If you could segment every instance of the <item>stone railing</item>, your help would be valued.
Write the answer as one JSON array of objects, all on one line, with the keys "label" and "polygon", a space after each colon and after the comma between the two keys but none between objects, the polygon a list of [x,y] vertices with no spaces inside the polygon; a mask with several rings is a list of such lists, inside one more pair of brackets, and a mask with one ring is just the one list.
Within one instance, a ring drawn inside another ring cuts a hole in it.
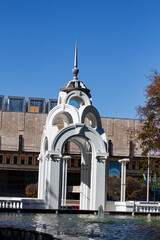
[{"label": "stone railing", "polygon": [[18,209],[22,209],[23,207],[22,199],[14,198],[10,198],[6,197],[4,198],[0,198],[0,208],[5,208]]},{"label": "stone railing", "polygon": [[128,201],[124,202],[116,201],[107,201],[106,203],[106,207],[105,211],[110,212],[122,212],[141,213],[148,213],[146,214],[153,213],[160,213],[160,203],[156,203],[150,202],[151,203],[144,202]]},{"label": "stone railing", "polygon": [[160,203],[151,203],[139,202],[135,202],[134,211],[134,212],[141,213],[160,213]]},{"label": "stone railing", "polygon": [[16,209],[23,208],[23,205],[21,201],[12,201],[14,200],[9,201],[5,200],[1,200],[0,203],[0,208],[12,208]]},{"label": "stone railing", "polygon": [[44,201],[40,199],[22,198],[14,198],[4,197],[2,198],[1,196],[0,201],[0,209],[44,209],[45,207]]},{"label": "stone railing", "polygon": [[128,201],[124,202],[116,201],[107,201],[106,203],[106,207],[105,211],[110,212],[133,212],[134,208],[134,201]]}]

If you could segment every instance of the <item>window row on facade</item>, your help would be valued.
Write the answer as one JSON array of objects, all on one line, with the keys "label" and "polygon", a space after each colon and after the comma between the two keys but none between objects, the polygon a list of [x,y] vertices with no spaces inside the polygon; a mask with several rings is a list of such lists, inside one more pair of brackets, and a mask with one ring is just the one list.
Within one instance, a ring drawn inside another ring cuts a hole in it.
[{"label": "window row on facade", "polygon": [[17,165],[15,164],[20,165],[38,165],[39,163],[39,161],[37,159],[38,156],[36,155],[31,155],[19,154],[21,155],[15,154],[11,154],[7,153],[9,154],[0,154],[0,164],[8,164]]},{"label": "window row on facade", "polygon": [[47,99],[49,100],[45,101],[45,98],[37,98],[29,97],[29,98],[25,100],[25,97],[13,96],[8,96],[6,100],[3,95],[0,95],[0,111],[18,112],[22,112],[41,113],[48,113],[51,109],[57,105],[57,99]]}]

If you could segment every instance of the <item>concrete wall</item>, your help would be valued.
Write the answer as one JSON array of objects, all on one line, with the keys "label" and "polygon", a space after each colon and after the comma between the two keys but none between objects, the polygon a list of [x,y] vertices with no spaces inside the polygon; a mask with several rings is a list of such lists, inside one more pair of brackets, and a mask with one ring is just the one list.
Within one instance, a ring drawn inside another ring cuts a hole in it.
[{"label": "concrete wall", "polygon": [[101,118],[102,122],[102,126],[106,134],[107,138],[107,140],[111,140],[113,144],[113,155],[116,156],[124,156],[128,157],[130,153],[130,142],[133,141],[131,142],[135,145],[134,150],[134,156],[140,157],[141,155],[141,151],[139,147],[139,143],[137,141],[137,133],[141,123],[140,122],[139,120],[128,119],[112,118]]},{"label": "concrete wall", "polygon": [[47,114],[26,113],[14,112],[0,112],[0,150],[17,151],[18,151],[19,143],[19,135],[23,135],[24,141],[23,150],[26,151],[35,152],[39,152],[40,149],[41,137]]},{"label": "concrete wall", "polygon": [[[23,149],[26,152],[39,152],[40,150],[41,137],[44,125],[46,120],[47,114],[26,113],[14,112],[0,112],[0,150],[11,151],[18,151],[19,141],[19,135],[23,135],[24,142]],[[140,121],[138,120],[129,119],[109,118],[101,118],[102,122],[102,126],[107,136],[107,140],[111,140],[113,144],[113,156],[129,156],[130,142],[131,140],[135,144],[134,151],[134,156],[141,157],[141,152],[139,146],[136,140],[137,138],[136,134],[140,125]],[[75,149],[73,147],[72,151],[75,152],[79,151],[75,145]],[[59,120],[60,126],[62,125],[61,120]],[[74,146],[72,143],[71,146]]]}]

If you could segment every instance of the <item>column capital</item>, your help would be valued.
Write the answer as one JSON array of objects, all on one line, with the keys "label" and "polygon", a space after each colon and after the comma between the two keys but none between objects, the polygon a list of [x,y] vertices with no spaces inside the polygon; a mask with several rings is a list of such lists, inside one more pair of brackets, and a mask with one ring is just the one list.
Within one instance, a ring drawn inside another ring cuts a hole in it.
[{"label": "column capital", "polygon": [[64,155],[62,158],[63,160],[67,160],[71,159],[71,156],[69,155]]},{"label": "column capital", "polygon": [[97,162],[102,163],[104,163],[105,160],[107,160],[109,154],[107,153],[97,153],[96,160],[97,158]]},{"label": "column capital", "polygon": [[41,162],[43,161],[43,155],[40,153],[37,159],[38,160]]},{"label": "column capital", "polygon": [[129,162],[131,160],[129,158],[126,158],[118,160],[119,163]]},{"label": "column capital", "polygon": [[56,152],[48,151],[47,150],[45,156],[47,160],[50,160],[56,162],[61,160],[62,156],[62,155]]},{"label": "column capital", "polygon": [[60,161],[62,157],[58,155],[51,154],[50,156],[50,160],[54,162],[59,162]]}]

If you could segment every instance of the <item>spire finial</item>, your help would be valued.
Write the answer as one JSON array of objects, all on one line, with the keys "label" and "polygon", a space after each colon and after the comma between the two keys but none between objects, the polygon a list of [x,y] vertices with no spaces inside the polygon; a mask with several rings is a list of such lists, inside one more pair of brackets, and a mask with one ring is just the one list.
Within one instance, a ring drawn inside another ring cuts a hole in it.
[{"label": "spire finial", "polygon": [[77,39],[76,41],[75,50],[75,54],[74,67],[77,68],[77,64],[78,66],[77,61]]},{"label": "spire finial", "polygon": [[77,58],[77,41],[76,39],[75,52],[74,65],[74,69],[72,69],[73,75],[74,75],[73,79],[76,80],[74,79],[79,79],[77,77],[79,70],[78,68],[77,70],[77,64],[78,66],[77,61],[78,63]]}]

